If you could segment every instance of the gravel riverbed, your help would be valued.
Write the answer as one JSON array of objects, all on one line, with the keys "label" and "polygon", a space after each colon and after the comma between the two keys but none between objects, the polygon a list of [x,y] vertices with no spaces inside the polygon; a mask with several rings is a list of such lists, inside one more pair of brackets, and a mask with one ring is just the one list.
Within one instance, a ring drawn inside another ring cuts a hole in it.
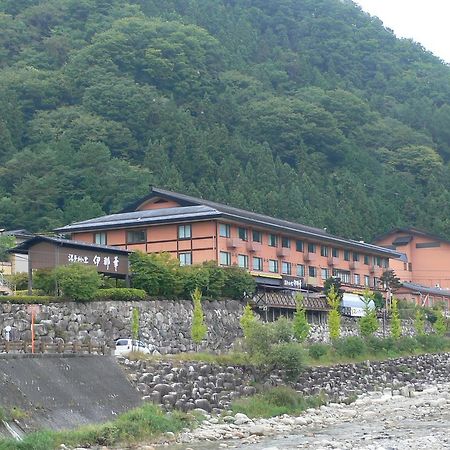
[{"label": "gravel riverbed", "polygon": [[363,395],[350,405],[333,403],[319,408],[308,410],[298,417],[283,416],[275,418],[251,420],[243,415],[230,416],[220,419],[213,417],[209,418],[199,427],[191,432],[187,430],[178,436],[176,444],[169,442],[157,447],[173,450],[210,450],[222,448],[236,448],[244,450],[325,449],[408,450],[412,449],[431,450],[450,449],[450,383],[422,386],[406,386],[396,391],[387,390]]}]

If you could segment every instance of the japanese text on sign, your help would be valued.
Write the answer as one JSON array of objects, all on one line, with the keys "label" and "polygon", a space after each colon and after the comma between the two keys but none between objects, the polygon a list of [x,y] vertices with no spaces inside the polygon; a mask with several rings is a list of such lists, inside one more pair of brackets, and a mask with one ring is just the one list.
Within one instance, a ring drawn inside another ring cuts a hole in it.
[{"label": "japanese text on sign", "polygon": [[109,256],[102,257],[96,254],[92,259],[92,262],[88,256],[82,256],[74,254],[68,254],[68,262],[72,263],[79,262],[77,263],[91,264],[95,265],[98,269],[104,269],[109,272],[111,266],[113,266],[116,273],[119,266],[119,257],[115,255],[113,259]]}]

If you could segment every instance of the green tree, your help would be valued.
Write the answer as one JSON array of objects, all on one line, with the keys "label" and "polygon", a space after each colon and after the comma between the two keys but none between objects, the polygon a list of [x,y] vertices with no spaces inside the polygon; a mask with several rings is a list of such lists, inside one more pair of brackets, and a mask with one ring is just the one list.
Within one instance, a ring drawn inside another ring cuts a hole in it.
[{"label": "green tree", "polygon": [[394,297],[392,298],[391,311],[391,336],[395,339],[399,339],[402,334],[401,320],[400,319],[398,307],[398,303],[397,299]]},{"label": "green tree", "polygon": [[378,320],[376,315],[376,311],[375,307],[371,307],[371,302],[374,306],[374,294],[367,289],[366,289],[363,294],[362,300],[364,304],[363,311],[364,309],[364,316],[359,319],[359,327],[361,336],[367,338],[371,336],[378,330],[379,326]]},{"label": "green tree", "polygon": [[205,337],[207,332],[207,327],[204,321],[204,315],[201,303],[202,299],[201,289],[197,288],[191,293],[191,297],[194,303],[192,321],[191,332],[192,339],[198,346]]},{"label": "green tree", "polygon": [[436,309],[436,320],[433,326],[435,333],[439,336],[444,336],[447,330],[447,322],[446,318],[445,318],[441,308]]},{"label": "green tree", "polygon": [[8,250],[14,247],[15,243],[15,239],[14,236],[4,235],[0,235],[0,261],[9,261],[10,257]]},{"label": "green tree", "polygon": [[135,306],[132,311],[132,327],[131,325],[132,331],[132,339],[137,340],[139,339],[139,309]]},{"label": "green tree", "polygon": [[338,293],[335,289],[335,285],[331,285],[327,295],[327,299],[328,305],[332,308],[328,315],[328,327],[331,340],[334,341],[338,339],[340,335],[340,328],[341,320],[340,307],[341,301],[340,297]]},{"label": "green tree", "polygon": [[422,308],[418,307],[415,313],[414,321],[414,325],[415,331],[417,336],[424,336],[425,334],[425,316],[424,312]]},{"label": "green tree", "polygon": [[101,277],[98,273],[95,267],[89,266],[79,263],[76,263],[64,266],[60,266],[54,269],[54,275],[57,284],[63,295],[69,299],[77,301],[88,301],[93,300],[101,284]]},{"label": "green tree", "polygon": [[257,319],[250,304],[248,302],[244,308],[243,313],[240,319],[240,325],[243,332],[245,338],[248,338],[250,331],[250,330],[254,324],[257,320]]},{"label": "green tree", "polygon": [[298,342],[303,342],[307,339],[310,330],[310,326],[308,322],[306,317],[306,313],[303,302],[303,297],[301,294],[297,294],[295,299],[296,301],[296,310],[294,314],[293,323],[293,329],[294,335]]}]

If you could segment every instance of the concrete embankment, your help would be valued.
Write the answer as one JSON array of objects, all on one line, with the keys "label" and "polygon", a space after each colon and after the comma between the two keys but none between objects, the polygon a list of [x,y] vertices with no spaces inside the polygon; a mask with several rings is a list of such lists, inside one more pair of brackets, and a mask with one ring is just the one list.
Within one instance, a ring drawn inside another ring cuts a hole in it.
[{"label": "concrete embankment", "polygon": [[116,362],[114,357],[98,356],[60,355],[0,355],[0,406],[7,415],[19,417],[17,423],[26,432],[42,428],[53,429],[61,429],[72,428],[84,424],[102,422],[112,419],[118,414],[139,405],[141,401],[138,393],[131,385]]}]

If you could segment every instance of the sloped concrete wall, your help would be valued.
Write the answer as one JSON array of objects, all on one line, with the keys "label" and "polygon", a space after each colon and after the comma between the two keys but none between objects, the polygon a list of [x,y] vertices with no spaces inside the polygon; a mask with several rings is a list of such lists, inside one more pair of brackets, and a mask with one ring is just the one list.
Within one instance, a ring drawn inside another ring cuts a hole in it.
[{"label": "sloped concrete wall", "polygon": [[113,419],[119,414],[140,404],[140,396],[127,379],[114,357],[98,356],[64,356],[0,355],[0,406],[7,412],[14,408],[19,408],[26,414],[20,425],[27,431],[40,428],[61,429],[72,428],[84,424],[102,422]]}]

